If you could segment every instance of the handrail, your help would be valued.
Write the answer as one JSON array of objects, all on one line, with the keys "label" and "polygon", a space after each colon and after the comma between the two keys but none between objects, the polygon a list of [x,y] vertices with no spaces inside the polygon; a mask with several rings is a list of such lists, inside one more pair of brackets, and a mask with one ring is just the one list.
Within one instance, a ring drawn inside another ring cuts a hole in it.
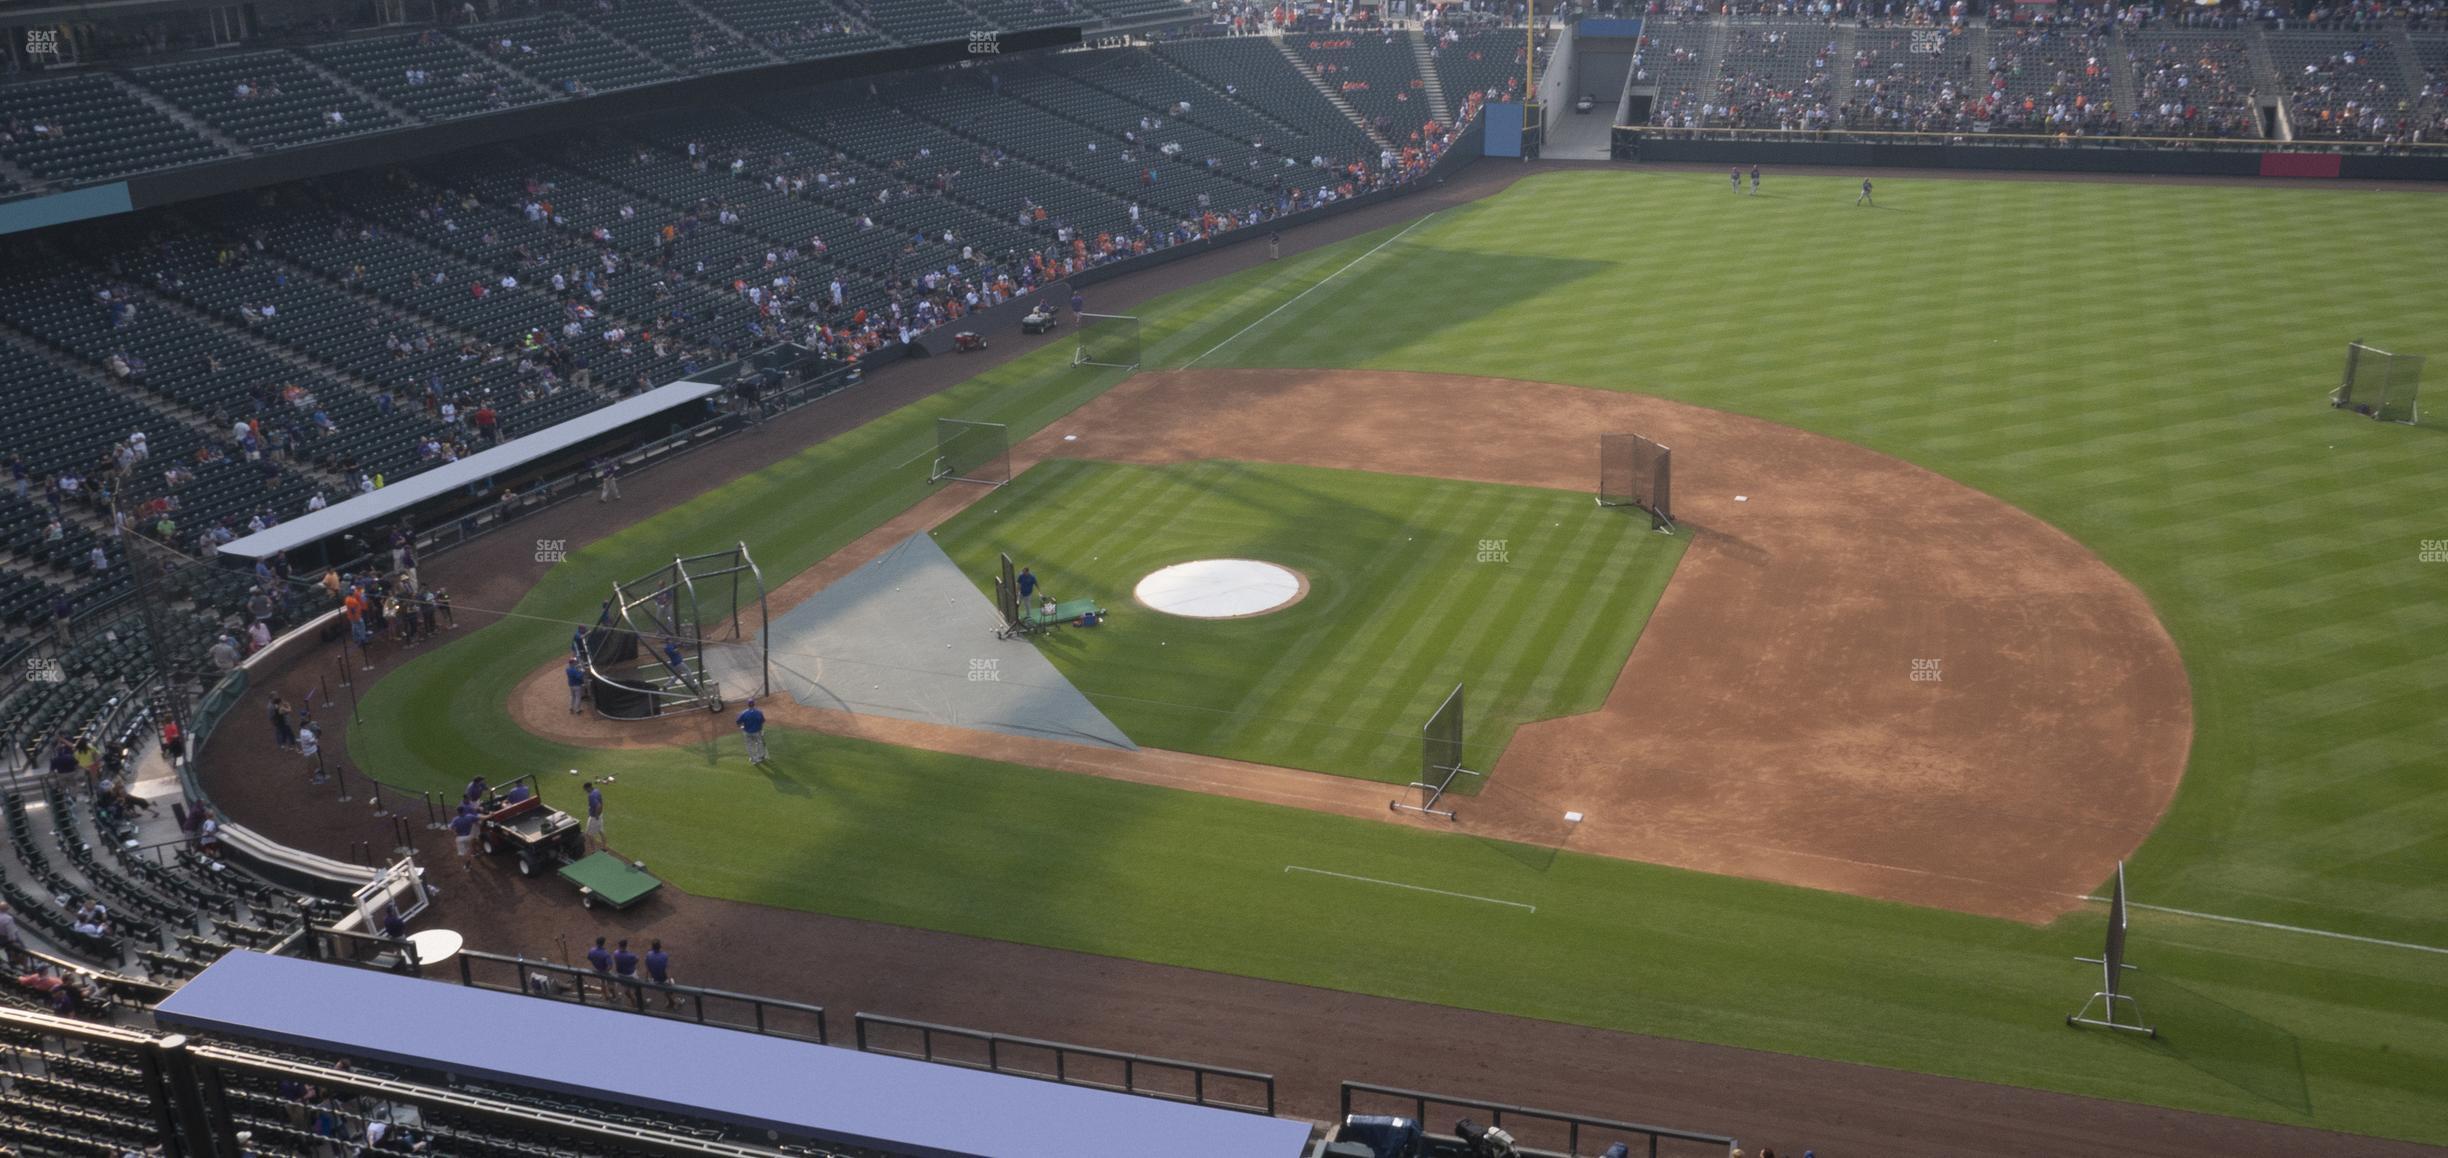
[{"label": "handrail", "polygon": [[[628,1011],[644,1015],[684,1018],[695,1023],[817,1044],[830,1044],[825,1010],[822,1006],[699,986],[656,983],[647,978],[613,979],[619,995],[604,992],[604,979],[590,968],[475,950],[462,950],[448,961],[430,965],[417,961],[408,943],[384,936],[319,926],[306,941],[306,954],[316,960],[369,968],[378,967],[473,988]],[[709,1003],[732,1003],[747,1007],[745,1022],[710,1015]],[[506,984],[477,977],[479,964],[510,968],[513,979]],[[667,1009],[685,1012],[651,1013],[646,1005],[649,995],[663,995]],[[368,958],[334,950],[342,945],[377,951]],[[786,1025],[813,1022],[813,1033],[795,1031]],[[378,966],[375,961],[395,953],[394,965]]]},{"label": "handrail", "polygon": [[[104,991],[99,995],[113,1004],[147,1007],[170,995],[175,987],[121,973],[101,969],[84,962],[60,957],[29,947],[20,947],[19,952],[25,956],[46,964],[62,975],[74,973],[90,977]],[[122,997],[138,999],[133,1001],[114,1000]]]},{"label": "handrail", "polygon": [[1601,1135],[1638,1135],[1647,1137],[1649,1158],[1657,1158],[1661,1139],[1695,1142],[1730,1150],[1736,1141],[1730,1136],[1637,1124],[1563,1112],[1531,1109],[1483,1100],[1451,1097],[1401,1088],[1348,1081],[1341,1083],[1340,1099],[1341,1115],[1347,1119],[1354,1113],[1355,1094],[1410,1103],[1412,1116],[1426,1131],[1428,1110],[1432,1105],[1486,1114],[1490,1126],[1506,1127],[1507,1121],[1558,1124],[1565,1127],[1568,1158],[1582,1158],[1584,1131]]},{"label": "handrail", "polygon": [[[212,1071],[226,1069],[309,1081],[319,1088],[346,1088],[380,1096],[385,1100],[446,1109],[520,1127],[546,1127],[598,1142],[610,1149],[642,1148],[651,1153],[726,1158],[771,1158],[781,1151],[671,1133],[667,1130],[609,1121],[484,1097],[441,1087],[199,1041],[185,1045],[185,1053],[208,1080],[218,1077]],[[206,1092],[222,1095],[207,1102],[226,1101],[227,1092],[216,1079]]]},{"label": "handrail", "polygon": [[[855,1046],[858,1050],[1069,1084],[1105,1089],[1165,1100],[1271,1116],[1276,1110],[1275,1078],[1271,1074],[964,1028],[861,1012],[854,1015]],[[1190,1074],[1192,1088],[1189,1094],[1140,1087],[1138,1070],[1146,1065]],[[1118,1084],[1080,1077],[1071,1071],[1069,1060],[1073,1055],[1123,1063],[1122,1081]],[[1263,1104],[1237,1102],[1218,1097],[1208,1089],[1210,1077],[1252,1084],[1263,1090]],[[936,1051],[934,1039],[939,1034],[985,1044],[985,1062],[945,1056]],[[1007,1046],[1051,1052],[1055,1066],[1051,1073],[1016,1067],[1003,1058]],[[871,1040],[871,1026],[917,1031],[921,1045],[917,1052],[888,1048]]]}]

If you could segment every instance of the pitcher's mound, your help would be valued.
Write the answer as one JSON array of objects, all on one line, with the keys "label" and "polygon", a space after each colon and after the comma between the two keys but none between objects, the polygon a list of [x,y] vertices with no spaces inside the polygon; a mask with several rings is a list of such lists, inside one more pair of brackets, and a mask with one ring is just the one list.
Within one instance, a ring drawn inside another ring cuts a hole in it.
[{"label": "pitcher's mound", "polygon": [[1269,613],[1298,602],[1308,592],[1307,582],[1299,573],[1273,563],[1242,559],[1207,559],[1176,564],[1159,569],[1143,578],[1133,590],[1137,601],[1154,610],[1180,616],[1205,619],[1241,618]]}]

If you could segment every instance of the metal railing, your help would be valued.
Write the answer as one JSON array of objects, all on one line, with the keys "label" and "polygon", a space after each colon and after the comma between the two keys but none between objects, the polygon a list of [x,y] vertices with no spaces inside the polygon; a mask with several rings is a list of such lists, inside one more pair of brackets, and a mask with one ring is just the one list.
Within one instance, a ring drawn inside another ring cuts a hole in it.
[{"label": "metal railing", "polygon": [[[1428,1129],[1431,1109],[1468,1114],[1485,1119],[1484,1124],[1512,1132],[1525,1154],[1592,1158],[1613,1142],[1646,1138],[1646,1155],[1659,1158],[1662,1142],[1688,1143],[1673,1153],[1724,1155],[1734,1146],[1735,1138],[1707,1133],[1623,1122],[1556,1111],[1538,1110],[1487,1101],[1446,1096],[1393,1087],[1347,1081],[1341,1084],[1340,1111],[1345,1120],[1355,1113],[1394,1113],[1412,1118]],[[1375,1100],[1375,1108],[1357,1105],[1362,1098]],[[1388,1101],[1396,1105],[1393,1111],[1383,1107]]]},{"label": "metal railing", "polygon": [[[1268,1074],[864,1013],[854,1015],[855,1046],[862,1051],[915,1059],[1204,1106],[1274,1116],[1276,1105],[1275,1078]],[[917,1037],[916,1049],[894,1048],[881,1040],[888,1031]],[[1050,1059],[1051,1069],[1032,1069],[1020,1063],[1029,1058]],[[1237,1089],[1254,1090],[1255,1101],[1235,1100],[1225,1095]],[[1171,1088],[1142,1081],[1152,1076],[1171,1083]],[[939,1048],[939,1038],[956,1047],[955,1053]],[[1083,1060],[1093,1063],[1086,1073],[1078,1063]],[[1224,1094],[1213,1088],[1220,1083],[1226,1087]]]},{"label": "metal railing", "polygon": [[442,962],[419,962],[408,943],[383,936],[317,927],[306,942],[307,955],[323,961],[391,971],[475,988],[624,1011],[815,1044],[830,1044],[826,1013],[821,1006],[703,987],[603,976],[588,968],[538,959],[465,949]]},{"label": "metal railing", "polygon": [[[841,364],[790,386],[775,388],[759,402],[753,415],[730,409],[700,422],[608,456],[624,473],[646,470],[673,459],[700,444],[737,433],[853,385],[863,376],[859,366]],[[519,487],[514,503],[494,503],[455,516],[414,533],[414,541],[420,556],[462,545],[527,516],[598,489],[600,480],[593,465],[584,465]],[[738,365],[736,361],[691,376],[694,381],[720,381]]]},{"label": "metal railing", "polygon": [[310,1132],[289,1115],[299,1103],[277,1092],[283,1079],[350,1095],[325,1106],[346,1136],[363,1138],[373,1122],[422,1135],[437,1152],[515,1147],[535,1153],[629,1153],[671,1158],[849,1158],[830,1147],[797,1142],[788,1149],[723,1140],[718,1124],[610,1107],[528,1105],[510,1095],[451,1088],[409,1076],[374,1074],[337,1064],[181,1035],[120,1028],[0,1005],[0,1067],[17,1075],[11,1107],[24,1116],[12,1124],[43,1153],[141,1149],[191,1156],[320,1152],[327,1139]]}]

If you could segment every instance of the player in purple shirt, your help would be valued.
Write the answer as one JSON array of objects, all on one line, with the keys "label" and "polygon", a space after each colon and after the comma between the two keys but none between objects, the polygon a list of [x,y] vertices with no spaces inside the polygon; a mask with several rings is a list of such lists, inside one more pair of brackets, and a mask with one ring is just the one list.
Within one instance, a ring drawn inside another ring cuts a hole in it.
[{"label": "player in purple shirt", "polygon": [[[672,983],[669,974],[669,957],[663,948],[660,939],[651,941],[648,952],[644,955],[643,962],[649,978],[655,985],[669,987]],[[677,1008],[679,1004],[676,995],[667,989],[665,993],[666,1008]]]},{"label": "player in purple shirt", "polygon": [[463,870],[472,872],[472,863],[476,845],[476,835],[479,819],[473,804],[464,802],[449,824],[453,832],[456,851],[462,860]]},{"label": "player in purple shirt", "polygon": [[606,938],[600,936],[595,939],[594,945],[586,952],[587,959],[595,973],[604,994],[608,997],[613,993],[612,973],[613,955],[606,946]]},{"label": "player in purple shirt", "polygon": [[621,939],[612,957],[615,974],[619,982],[628,989],[631,999],[642,1006],[642,991],[636,986],[639,957],[631,950],[627,939]]},{"label": "player in purple shirt", "polygon": [[604,836],[603,799],[599,788],[590,780],[583,785],[587,802],[587,816],[581,836],[600,848],[608,849],[608,841]]}]

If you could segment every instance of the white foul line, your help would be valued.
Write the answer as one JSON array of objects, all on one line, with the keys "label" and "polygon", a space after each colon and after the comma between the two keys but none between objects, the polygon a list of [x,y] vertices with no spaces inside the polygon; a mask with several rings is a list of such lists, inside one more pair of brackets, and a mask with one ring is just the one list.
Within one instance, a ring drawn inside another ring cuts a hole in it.
[{"label": "white foul line", "polygon": [[1418,220],[1301,292],[1214,346],[1179,367],[1185,371],[1198,361],[1224,347],[1358,264],[1401,238],[1436,215],[1432,213]]},{"label": "white foul line", "polygon": [[1288,873],[1297,871],[1429,893],[1461,899],[1465,899],[1519,908],[1535,913],[1537,907],[1528,904],[1449,891],[1308,867],[1287,865],[1284,871]]},{"label": "white foul line", "polygon": [[[2127,907],[2210,921],[2233,924],[2443,955],[2448,955],[2448,948],[2439,947],[2237,917],[2206,913],[2128,901]],[[2098,903],[2109,903],[2110,898],[2085,895],[2082,900]]]}]

